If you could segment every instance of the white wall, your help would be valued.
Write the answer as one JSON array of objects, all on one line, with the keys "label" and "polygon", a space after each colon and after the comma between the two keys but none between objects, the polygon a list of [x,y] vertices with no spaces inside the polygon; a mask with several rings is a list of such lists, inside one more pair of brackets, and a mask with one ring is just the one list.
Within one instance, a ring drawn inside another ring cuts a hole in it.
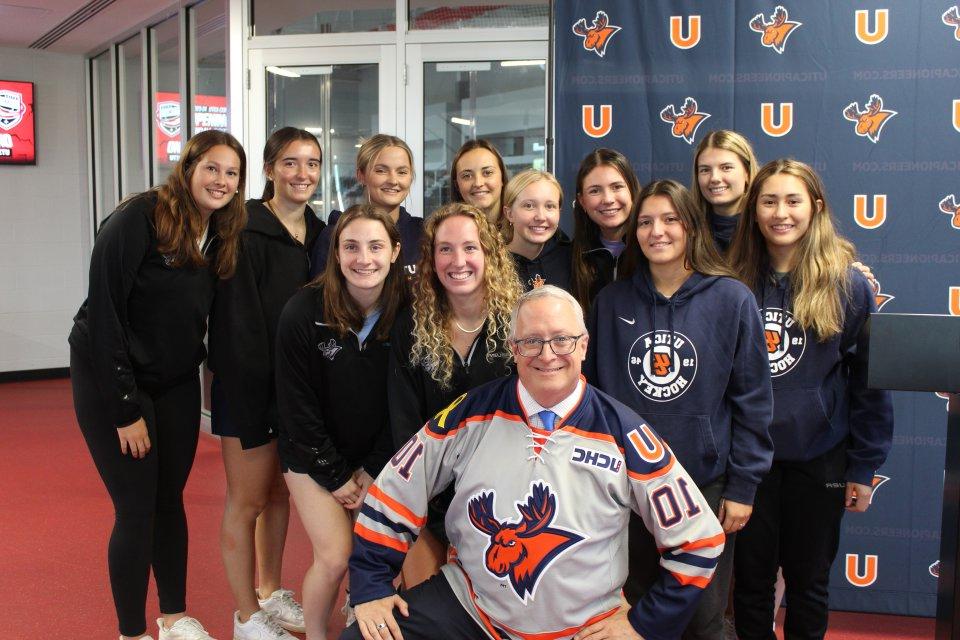
[{"label": "white wall", "polygon": [[35,82],[37,166],[0,166],[0,372],[66,367],[69,359],[67,340],[72,317],[85,297],[90,231],[87,177],[84,60],[82,56],[57,54],[34,50],[0,48],[0,79]]}]

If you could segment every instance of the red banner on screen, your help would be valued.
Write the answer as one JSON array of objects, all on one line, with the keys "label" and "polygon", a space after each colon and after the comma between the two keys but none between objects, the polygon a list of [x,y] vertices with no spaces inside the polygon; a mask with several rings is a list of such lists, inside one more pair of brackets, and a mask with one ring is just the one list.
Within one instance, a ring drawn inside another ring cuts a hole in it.
[{"label": "red banner on screen", "polygon": [[[180,160],[182,122],[180,108],[180,93],[157,92],[155,96],[154,109],[154,124],[156,140],[157,160],[162,163],[172,164]],[[227,100],[225,96],[216,96],[196,95],[194,107],[194,132],[198,133],[207,130],[212,129],[228,131],[228,121]]]},{"label": "red banner on screen", "polygon": [[33,83],[29,82],[7,81],[0,80],[0,164],[36,164],[36,157]]}]

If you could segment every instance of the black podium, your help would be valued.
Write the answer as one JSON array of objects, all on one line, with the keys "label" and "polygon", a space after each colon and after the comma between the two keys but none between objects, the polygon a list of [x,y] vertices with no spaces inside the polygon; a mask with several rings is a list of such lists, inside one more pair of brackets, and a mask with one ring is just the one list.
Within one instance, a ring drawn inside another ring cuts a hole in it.
[{"label": "black podium", "polygon": [[895,390],[945,392],[949,394],[941,534],[940,565],[937,596],[936,640],[960,639],[960,572],[960,470],[960,361],[960,316],[896,314],[878,314],[871,315],[868,379],[868,387]]}]

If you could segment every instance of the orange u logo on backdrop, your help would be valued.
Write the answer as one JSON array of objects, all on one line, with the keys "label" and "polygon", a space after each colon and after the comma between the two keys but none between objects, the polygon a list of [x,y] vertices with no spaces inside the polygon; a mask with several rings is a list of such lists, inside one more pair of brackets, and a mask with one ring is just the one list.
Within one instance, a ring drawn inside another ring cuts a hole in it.
[{"label": "orange u logo on backdrop", "polygon": [[859,554],[846,554],[845,571],[845,576],[852,586],[865,587],[872,585],[876,580],[878,576],[878,555],[864,555],[865,564],[862,574],[860,570]]},{"label": "orange u logo on backdrop", "polygon": [[764,133],[772,137],[782,137],[791,131],[793,123],[793,102],[779,103],[779,122],[774,123],[774,103],[761,103],[761,127]]},{"label": "orange u logo on backdrop", "polygon": [[689,49],[694,47],[700,42],[701,32],[701,15],[692,15],[687,17],[687,33],[685,37],[683,33],[683,16],[670,16],[670,39],[672,44],[679,49]]},{"label": "orange u logo on backdrop", "polygon": [[861,227],[867,229],[875,229],[882,225],[886,220],[887,198],[886,194],[874,194],[873,199],[873,212],[869,213],[867,205],[868,196],[864,194],[856,194],[854,197],[854,220]]},{"label": "orange u logo on backdrop", "polygon": [[948,305],[950,314],[956,316],[960,316],[960,286],[951,286],[949,289],[949,301]]},{"label": "orange u logo on backdrop", "polygon": [[875,45],[880,43],[887,37],[889,29],[889,9],[878,9],[873,11],[874,15],[873,19],[874,27],[872,31],[870,28],[870,10],[856,10],[855,15],[855,34],[858,40],[863,43],[869,45]]},{"label": "orange u logo on backdrop", "polygon": [[582,127],[584,132],[588,135],[594,138],[600,138],[605,136],[612,130],[612,105],[600,105],[600,123],[596,124],[596,116],[595,105],[582,105]]},{"label": "orange u logo on backdrop", "polygon": [[960,99],[955,99],[952,104],[953,104],[952,116],[953,124],[954,129],[960,134]]}]

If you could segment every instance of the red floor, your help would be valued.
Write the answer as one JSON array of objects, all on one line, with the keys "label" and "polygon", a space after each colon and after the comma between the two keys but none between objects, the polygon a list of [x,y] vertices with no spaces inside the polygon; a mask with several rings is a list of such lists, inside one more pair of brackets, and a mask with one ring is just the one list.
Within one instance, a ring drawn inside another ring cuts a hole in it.
[{"label": "red floor", "polygon": [[[94,640],[118,637],[107,577],[105,551],[112,519],[110,502],[86,450],[73,416],[69,380],[0,384],[0,468],[4,477],[0,498],[0,591],[6,594],[0,619],[0,639],[56,638]],[[202,436],[194,469],[185,493],[190,529],[190,560],[188,580],[188,609],[215,637],[226,640],[232,637],[231,617],[233,608],[220,561],[218,535],[224,492],[223,470],[216,438]],[[842,613],[831,614],[830,640],[924,639],[933,637],[934,621],[929,619]],[[309,543],[293,512],[284,569],[284,585],[297,590],[310,559]],[[154,590],[148,597],[148,620],[158,616]],[[331,639],[341,619],[331,621]]]}]

